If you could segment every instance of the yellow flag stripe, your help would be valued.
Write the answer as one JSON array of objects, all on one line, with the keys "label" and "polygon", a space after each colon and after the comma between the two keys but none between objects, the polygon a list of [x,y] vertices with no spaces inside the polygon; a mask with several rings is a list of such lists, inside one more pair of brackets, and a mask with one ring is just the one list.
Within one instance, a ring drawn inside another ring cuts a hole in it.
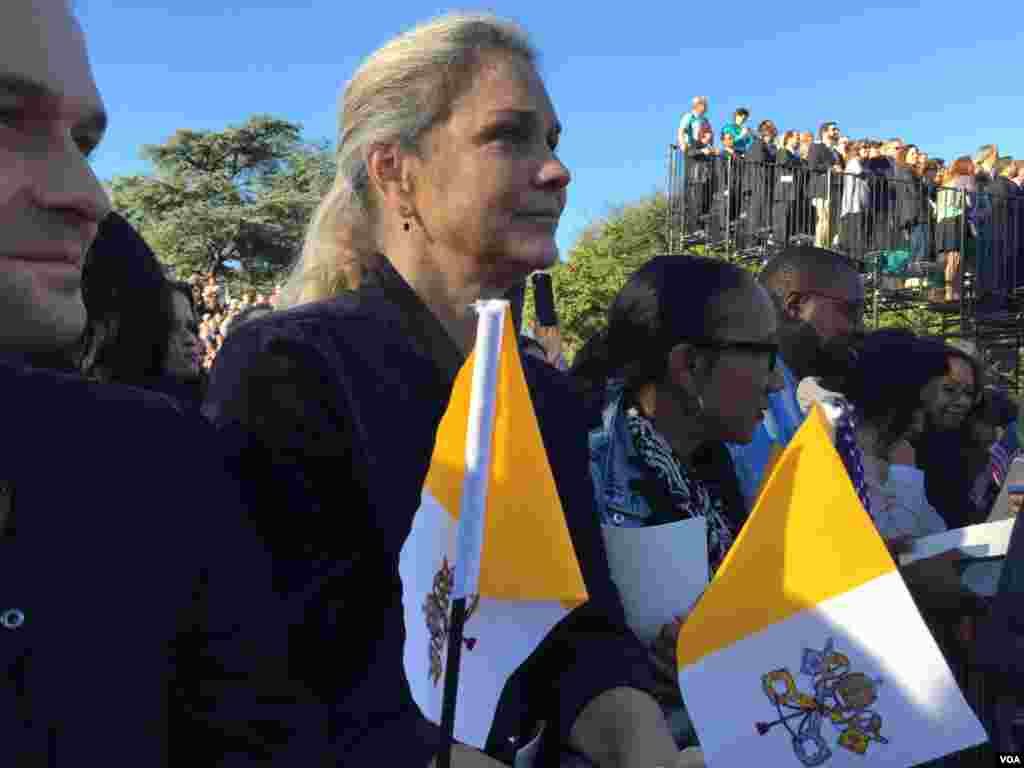
[{"label": "yellow flag stripe", "polygon": [[705,593],[680,632],[677,648],[679,668],[690,665],[707,655],[834,596],[840,595],[897,568],[859,499],[829,437],[823,413],[817,405],[777,462],[748,520]]},{"label": "yellow flag stripe", "polygon": [[[497,396],[479,585],[482,597],[511,600],[561,600],[575,605],[588,598],[522,368],[511,315],[506,312],[497,380]],[[460,513],[471,383],[475,354],[470,355],[457,377],[449,405],[440,425],[426,487],[456,521]]]}]

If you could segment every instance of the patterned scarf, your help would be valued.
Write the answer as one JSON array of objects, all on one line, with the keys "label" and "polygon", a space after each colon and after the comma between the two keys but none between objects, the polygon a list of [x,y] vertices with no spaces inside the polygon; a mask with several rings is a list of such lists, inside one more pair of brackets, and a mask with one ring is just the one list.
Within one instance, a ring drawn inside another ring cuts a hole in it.
[{"label": "patterned scarf", "polygon": [[712,496],[703,482],[698,478],[687,473],[672,448],[651,422],[634,407],[628,407],[626,411],[626,422],[636,450],[644,462],[667,487],[668,493],[681,519],[703,517],[707,520],[708,553],[711,572],[715,573],[735,539],[735,533],[731,528],[724,514],[721,499]]},{"label": "patterned scarf", "polygon": [[856,492],[866,512],[872,517],[872,512],[863,463],[863,453],[856,441],[856,432],[857,426],[855,410],[846,400],[835,423],[835,440],[836,448],[842,460]]}]

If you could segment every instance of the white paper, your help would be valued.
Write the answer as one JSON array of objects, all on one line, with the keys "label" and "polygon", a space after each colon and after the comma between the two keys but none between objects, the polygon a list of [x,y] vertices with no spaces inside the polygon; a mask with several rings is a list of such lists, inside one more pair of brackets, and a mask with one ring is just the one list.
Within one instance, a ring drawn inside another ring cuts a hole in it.
[{"label": "white paper", "polygon": [[956,550],[961,557],[998,557],[1005,556],[1015,520],[1011,519],[969,526],[915,539],[911,543],[911,550],[899,556],[900,565],[905,565],[921,560]]},{"label": "white paper", "polygon": [[620,592],[629,626],[644,643],[653,642],[662,626],[673,621],[677,615],[685,615],[703,592],[709,581],[706,522],[704,518],[699,517],[663,525],[634,528],[602,526],[611,574]]}]

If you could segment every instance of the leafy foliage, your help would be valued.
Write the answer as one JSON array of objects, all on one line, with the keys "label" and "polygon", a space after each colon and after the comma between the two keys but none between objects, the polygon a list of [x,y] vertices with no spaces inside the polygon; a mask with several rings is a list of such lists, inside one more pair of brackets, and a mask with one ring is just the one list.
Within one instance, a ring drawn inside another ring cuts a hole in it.
[{"label": "leafy foliage", "polygon": [[182,128],[162,144],[143,146],[142,154],[154,167],[153,175],[116,177],[109,183],[114,206],[139,229],[161,259],[179,273],[224,271],[225,262],[237,260],[245,273],[255,280],[286,267],[298,250],[310,215],[330,184],[335,172],[334,157],[325,145],[302,140],[299,124],[265,115],[252,116],[244,124],[219,131],[195,131]]},{"label": "leafy foliage", "polygon": [[[668,252],[666,232],[668,210],[666,198],[660,193],[612,211],[605,219],[589,226],[570,249],[567,260],[556,265],[551,271],[556,307],[564,341],[570,354],[592,335],[604,327],[607,310],[613,298],[634,270],[654,256]],[[528,323],[534,318],[532,293],[528,291],[523,320]]]}]

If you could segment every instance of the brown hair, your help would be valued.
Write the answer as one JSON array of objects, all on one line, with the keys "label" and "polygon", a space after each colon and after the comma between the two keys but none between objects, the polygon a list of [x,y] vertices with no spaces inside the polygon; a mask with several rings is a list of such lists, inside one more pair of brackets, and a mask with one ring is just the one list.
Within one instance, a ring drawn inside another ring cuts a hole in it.
[{"label": "brown hair", "polygon": [[947,169],[943,177],[943,183],[947,184],[954,181],[961,176],[970,176],[973,172],[973,160],[968,156],[961,156]]}]

